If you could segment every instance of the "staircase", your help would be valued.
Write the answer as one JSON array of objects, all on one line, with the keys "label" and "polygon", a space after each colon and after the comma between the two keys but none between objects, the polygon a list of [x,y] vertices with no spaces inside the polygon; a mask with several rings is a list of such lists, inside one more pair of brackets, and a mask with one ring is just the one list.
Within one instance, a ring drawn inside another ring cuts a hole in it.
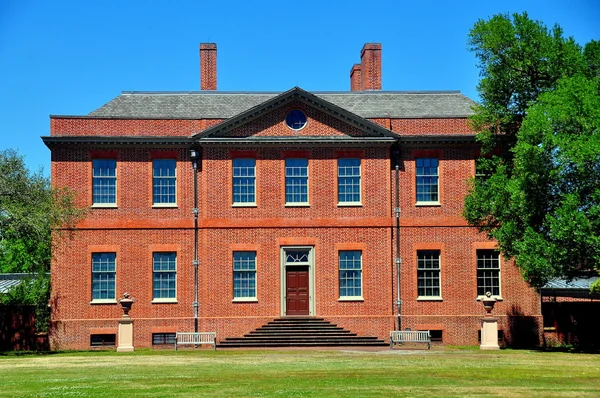
[{"label": "staircase", "polygon": [[329,346],[388,346],[385,342],[374,337],[361,336],[344,329],[321,318],[307,317],[295,317],[291,318],[278,318],[239,338],[227,338],[216,345],[220,348],[247,347],[299,347],[304,346],[308,347]]}]

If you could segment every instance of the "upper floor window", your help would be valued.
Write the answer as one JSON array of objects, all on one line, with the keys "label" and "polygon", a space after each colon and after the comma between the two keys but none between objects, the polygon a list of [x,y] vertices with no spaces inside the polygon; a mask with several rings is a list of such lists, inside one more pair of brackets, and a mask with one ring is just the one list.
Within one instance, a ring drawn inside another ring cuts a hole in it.
[{"label": "upper floor window", "polygon": [[157,252],[153,254],[153,300],[172,300],[176,299],[176,253],[172,252]]},{"label": "upper floor window", "polygon": [[416,161],[416,199],[417,203],[439,203],[439,186],[438,182],[439,178],[439,160],[435,158],[418,158]]},{"label": "upper floor window", "polygon": [[233,159],[233,204],[252,204],[256,203],[256,159]]},{"label": "upper floor window", "polygon": [[305,127],[307,122],[307,118],[305,114],[301,110],[297,109],[292,109],[294,110],[289,111],[286,117],[286,124],[290,129],[295,130],[300,130]]},{"label": "upper floor window", "polygon": [[286,204],[308,204],[308,159],[303,158],[285,159],[285,184]]},{"label": "upper floor window", "polygon": [[361,160],[352,158],[340,158],[338,161],[338,204],[360,204],[361,200]]},{"label": "upper floor window", "polygon": [[345,298],[352,297],[357,298],[362,296],[362,251],[339,251],[339,294],[340,298]]},{"label": "upper floor window", "polygon": [[437,298],[441,297],[440,282],[440,250],[419,250],[417,253],[417,267],[418,289],[418,294],[419,298]]},{"label": "upper floor window", "polygon": [[92,164],[93,173],[92,180],[92,200],[94,205],[116,205],[116,159],[93,159]]},{"label": "upper floor window", "polygon": [[115,290],[116,292],[116,253],[92,253],[92,300],[116,300]]},{"label": "upper floor window", "polygon": [[171,205],[176,203],[176,160],[172,159],[155,159],[153,162],[153,201],[154,205],[165,205],[163,204]]},{"label": "upper floor window", "polygon": [[256,299],[256,252],[252,251],[237,251],[233,253],[233,271],[234,293],[234,299]]},{"label": "upper floor window", "polygon": [[477,292],[478,296],[484,296],[489,291],[494,296],[500,296],[500,265],[499,252],[495,250],[477,250]]}]

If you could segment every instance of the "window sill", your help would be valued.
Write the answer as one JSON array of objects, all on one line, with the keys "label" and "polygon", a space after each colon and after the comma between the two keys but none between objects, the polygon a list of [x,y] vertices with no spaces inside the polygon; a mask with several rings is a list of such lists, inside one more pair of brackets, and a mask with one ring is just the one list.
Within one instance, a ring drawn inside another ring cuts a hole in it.
[{"label": "window sill", "polygon": [[102,203],[98,204],[92,204],[91,208],[118,208],[117,204],[115,203],[100,204]]},{"label": "window sill", "polygon": [[165,203],[163,204],[154,204],[153,203],[152,208],[176,208],[179,206],[175,203]]},{"label": "window sill", "polygon": [[258,299],[254,297],[247,297],[242,298],[235,298],[231,301],[234,303],[257,303],[258,301]]},{"label": "window sill", "polygon": [[340,207],[361,207],[364,205],[360,202],[338,202],[337,206]]},{"label": "window sill", "polygon": [[286,202],[285,207],[310,207],[310,204],[308,203],[287,203]]},{"label": "window sill", "polygon": [[341,297],[337,300],[340,302],[363,302],[364,300],[365,299],[361,296],[351,296],[347,297]]},{"label": "window sill", "polygon": [[442,204],[438,201],[434,202],[417,202],[416,201],[415,206],[420,207],[440,207],[441,205]]},{"label": "window sill", "polygon": [[234,203],[233,202],[232,207],[236,208],[243,207],[241,208],[246,207],[253,208],[257,207],[257,204],[254,202],[250,202],[246,203]]},{"label": "window sill", "polygon": [[162,298],[158,299],[154,299],[150,302],[153,304],[177,304],[178,302],[179,301],[175,298]]},{"label": "window sill", "polygon": [[95,299],[91,301],[90,304],[94,305],[103,304],[117,304],[117,300],[115,299]]},{"label": "window sill", "polygon": [[418,298],[417,296],[417,301],[443,301],[443,298],[440,296],[419,296]]},{"label": "window sill", "polygon": [[[497,300],[498,301],[503,301],[503,297],[499,296],[496,296],[492,295],[491,298],[493,298]],[[477,301],[481,301],[487,296],[477,296]]]}]

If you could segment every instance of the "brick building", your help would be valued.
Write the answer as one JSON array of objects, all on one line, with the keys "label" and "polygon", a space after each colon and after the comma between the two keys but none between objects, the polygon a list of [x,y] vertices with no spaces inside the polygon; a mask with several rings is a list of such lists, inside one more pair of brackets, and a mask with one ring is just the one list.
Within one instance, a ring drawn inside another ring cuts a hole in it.
[{"label": "brick building", "polygon": [[463,201],[474,173],[479,149],[467,124],[473,102],[459,92],[381,92],[381,44],[365,44],[360,63],[351,67],[351,92],[307,92],[297,87],[282,93],[241,93],[217,91],[216,44],[200,44],[201,90],[197,92],[125,92],[86,116],[51,116],[51,135],[42,139],[51,150],[53,185],[75,190],[77,204],[90,209],[70,239],[61,239],[52,264],[53,348],[81,348],[114,342],[121,311],[116,300],[127,290],[136,299],[131,314],[135,321],[134,344],[140,348],[168,342],[176,331],[217,331],[218,340],[239,337],[278,317],[319,317],[360,335],[385,339],[393,329],[432,330],[433,336],[447,344],[477,344],[483,308],[478,299],[489,289],[499,300],[495,310],[505,339],[510,342],[521,324],[537,336],[542,325],[539,295],[524,283],[517,268],[494,252],[495,245],[462,218]]}]

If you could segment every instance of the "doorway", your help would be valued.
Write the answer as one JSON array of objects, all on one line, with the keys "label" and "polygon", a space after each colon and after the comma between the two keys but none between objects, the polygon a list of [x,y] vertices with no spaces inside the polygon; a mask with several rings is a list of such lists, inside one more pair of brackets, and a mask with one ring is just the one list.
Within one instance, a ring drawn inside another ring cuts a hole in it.
[{"label": "doorway", "polygon": [[314,316],[314,274],[313,251],[313,247],[286,247],[281,249],[281,257],[282,295],[281,299],[282,305],[282,316]]}]

